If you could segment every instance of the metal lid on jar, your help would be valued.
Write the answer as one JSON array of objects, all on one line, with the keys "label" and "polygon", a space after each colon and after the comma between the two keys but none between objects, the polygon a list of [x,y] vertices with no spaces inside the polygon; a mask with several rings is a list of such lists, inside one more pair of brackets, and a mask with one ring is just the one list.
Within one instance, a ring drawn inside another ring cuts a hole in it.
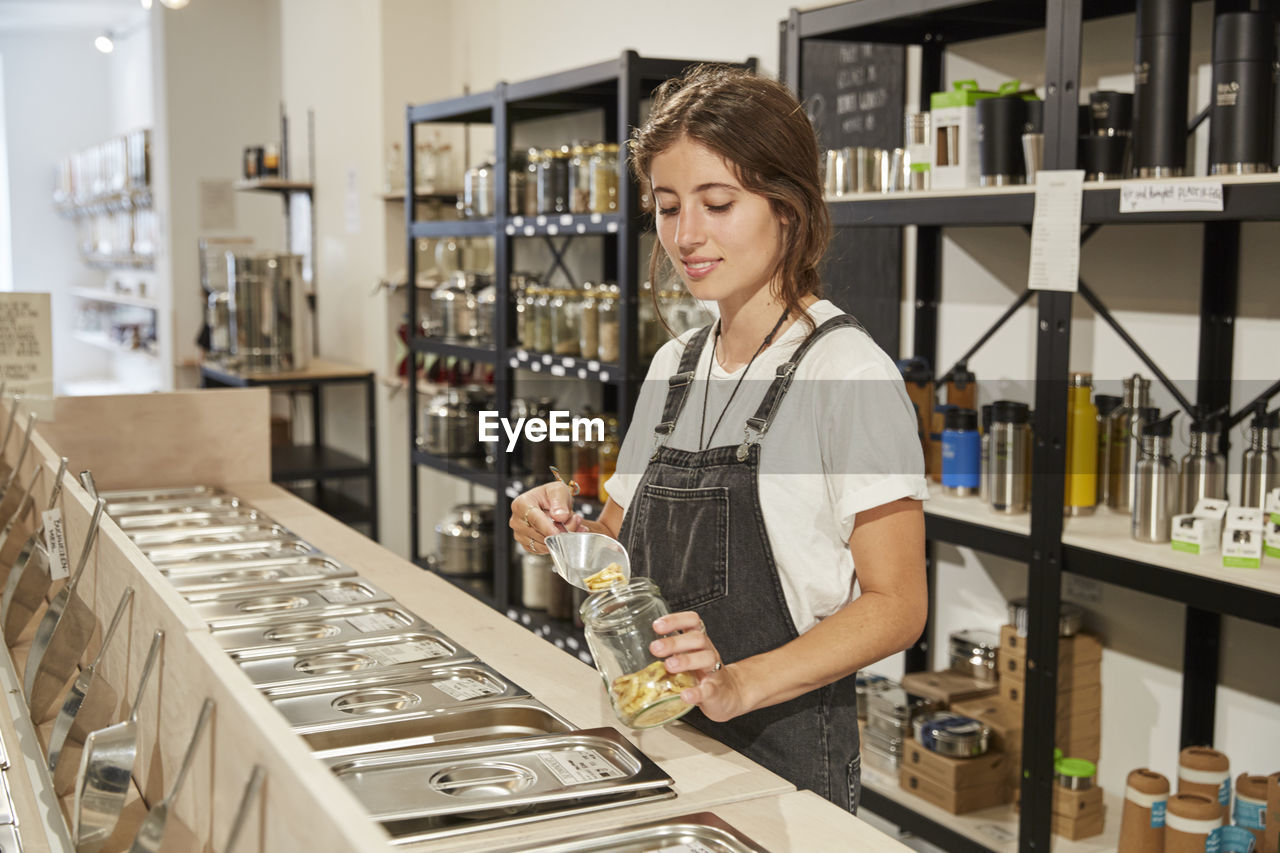
[{"label": "metal lid on jar", "polygon": [[999,638],[996,633],[982,629],[971,629],[954,632],[950,635],[950,647],[952,655],[961,655],[967,658],[995,659],[999,646]]},{"label": "metal lid on jar", "polygon": [[486,534],[491,534],[494,520],[494,506],[486,504],[460,504],[454,506],[436,527],[437,532],[446,536],[464,538],[477,538]]},{"label": "metal lid on jar", "polygon": [[990,728],[978,720],[946,711],[921,715],[914,720],[915,739],[928,750],[955,757],[968,757],[986,753],[990,735]]}]

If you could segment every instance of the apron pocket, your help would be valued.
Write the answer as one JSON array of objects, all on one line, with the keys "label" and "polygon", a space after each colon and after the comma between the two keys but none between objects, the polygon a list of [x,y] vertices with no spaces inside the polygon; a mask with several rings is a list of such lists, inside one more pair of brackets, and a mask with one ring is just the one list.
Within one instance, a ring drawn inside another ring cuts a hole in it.
[{"label": "apron pocket", "polygon": [[659,585],[673,611],[690,610],[724,597],[728,591],[727,573],[728,541],[729,489],[723,486],[686,489],[647,484],[643,487],[634,530],[647,532],[635,537],[648,575]]}]

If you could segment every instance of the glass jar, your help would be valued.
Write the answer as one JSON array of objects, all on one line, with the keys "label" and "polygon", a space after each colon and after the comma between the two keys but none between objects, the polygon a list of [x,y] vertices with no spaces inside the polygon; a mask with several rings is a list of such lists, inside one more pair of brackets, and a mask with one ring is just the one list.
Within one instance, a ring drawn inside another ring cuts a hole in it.
[{"label": "glass jar", "polygon": [[569,190],[570,212],[574,214],[581,214],[590,212],[590,183],[591,179],[590,156],[590,149],[579,144],[575,144],[570,150],[569,169]]},{"label": "glass jar", "polygon": [[531,330],[530,323],[533,311],[532,300],[530,293],[530,288],[536,285],[536,281],[529,275],[522,273],[511,273],[509,290],[515,314],[515,338],[516,346],[527,349],[531,347],[530,340]]},{"label": "glass jar", "polygon": [[581,357],[588,359],[599,359],[598,302],[596,296],[597,292],[595,287],[587,281],[582,292],[582,306],[580,316],[579,348]]},{"label": "glass jar", "polygon": [[617,461],[621,443],[618,418],[612,416],[605,416],[605,428],[603,441],[598,445],[598,486],[597,491],[598,499],[603,505],[609,498],[605,485],[616,471]]},{"label": "glass jar", "polygon": [[526,178],[524,185],[524,191],[521,197],[519,213],[525,216],[536,216],[538,212],[538,180],[542,158],[542,152],[536,148],[528,148],[527,155]]},{"label": "glass jar", "polygon": [[588,204],[591,212],[605,213],[616,212],[618,208],[618,192],[619,146],[615,143],[602,143],[593,147],[590,160],[590,184]]},{"label": "glass jar", "polygon": [[617,363],[620,359],[619,346],[620,342],[619,309],[619,287],[615,284],[606,283],[599,286],[595,291],[598,350],[598,359],[607,363]]},{"label": "glass jar", "polygon": [[[584,499],[595,499],[598,493],[599,467],[598,445],[590,436],[590,429],[582,429],[580,436],[573,441],[573,478],[579,485],[579,496]],[[584,413],[583,417],[590,418],[591,413]]]},{"label": "glass jar", "polygon": [[573,470],[574,461],[573,444],[570,442],[561,441],[551,442],[549,440],[541,443],[551,445],[552,464],[561,472],[568,472]]},{"label": "glass jar", "polygon": [[565,289],[553,290],[550,302],[551,320],[551,352],[558,356],[577,356],[580,352],[579,344],[582,304],[582,295],[580,291]]},{"label": "glass jar", "polygon": [[529,287],[531,297],[532,313],[530,320],[531,333],[528,348],[537,352],[551,352],[551,333],[552,323],[551,300],[551,291],[543,287]]},{"label": "glass jar", "polygon": [[663,310],[663,314],[674,335],[678,336],[687,331],[706,325],[709,315],[687,289],[679,288],[660,293],[660,304]]},{"label": "glass jar", "polygon": [[527,185],[529,180],[528,153],[521,151],[513,151],[508,166],[508,215],[517,216],[522,214]]},{"label": "glass jar", "polygon": [[630,581],[590,595],[580,608],[587,642],[604,683],[616,715],[627,726],[639,729],[664,725],[684,715],[693,707],[680,699],[680,691],[697,685],[690,673],[668,673],[662,660],[651,655],[649,645],[660,636],[653,630],[652,623],[670,611],[657,586],[650,578],[633,577]]},{"label": "glass jar", "polygon": [[668,334],[654,304],[651,283],[646,281],[642,285],[638,300],[638,354],[642,362],[650,361],[668,338]]},{"label": "glass jar", "polygon": [[546,609],[548,617],[554,619],[568,621],[573,618],[573,587],[559,575],[552,572],[549,579],[549,591]]},{"label": "glass jar", "polygon": [[560,579],[554,574],[553,562],[550,556],[525,552],[521,558],[521,591],[520,602],[522,607],[535,610],[546,610],[551,599],[551,578]]},{"label": "glass jar", "polygon": [[567,145],[558,150],[548,149],[543,151],[539,167],[537,188],[538,206],[537,213],[542,214],[556,214],[569,212],[569,168],[570,152]]}]

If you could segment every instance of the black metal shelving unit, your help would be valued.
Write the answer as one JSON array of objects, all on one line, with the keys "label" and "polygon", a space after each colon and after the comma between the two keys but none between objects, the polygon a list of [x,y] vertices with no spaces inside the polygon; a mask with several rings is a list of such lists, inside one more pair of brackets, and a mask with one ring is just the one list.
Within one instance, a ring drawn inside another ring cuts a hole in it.
[{"label": "black metal shelving unit", "polygon": [[[264,387],[281,392],[303,392],[309,395],[313,430],[311,443],[272,447],[272,480],[350,526],[365,526],[371,539],[378,539],[377,430],[373,372],[322,362],[306,370],[283,374],[242,373],[207,363],[200,366],[200,384],[202,388],[231,387]],[[327,387],[356,385],[362,387],[366,414],[367,459],[362,459],[326,444],[324,433],[324,392]],[[363,481],[360,488],[351,492],[325,483],[339,481]]]},{"label": "black metal shelving unit", "polygon": [[[406,204],[407,281],[417,280],[415,238],[480,236],[493,237],[498,307],[492,338],[502,345],[488,348],[453,345],[416,335],[410,338],[411,351],[493,364],[496,405],[504,415],[509,414],[516,369],[604,384],[606,407],[616,412],[624,430],[647,369],[638,356],[639,237],[643,226],[638,195],[623,162],[619,162],[619,212],[610,214],[502,216],[484,220],[424,221]],[[678,75],[698,60],[652,58],[628,50],[615,59],[521,82],[500,83],[492,90],[406,108],[406,186],[412,185],[415,168],[415,127],[425,124],[490,125],[494,131],[495,211],[508,211],[508,154],[512,149],[513,127],[523,122],[598,110],[604,113],[604,141],[623,143],[640,121],[641,104],[661,82]],[[609,363],[530,352],[513,345],[514,318],[508,288],[515,240],[534,238],[568,238],[581,236],[605,240],[604,275],[619,285],[619,363]],[[496,490],[493,595],[477,597],[574,655],[580,655],[584,647],[581,631],[569,623],[519,607],[509,579],[514,544],[505,529],[511,500],[523,486],[504,453],[498,453],[493,471],[427,455],[416,447],[419,419],[416,384],[410,382],[409,431],[414,468],[426,467]],[[411,553],[419,566],[432,568],[421,549],[419,479],[413,475],[410,488]],[[419,316],[417,288],[407,288],[409,317]],[[754,69],[754,58],[741,66]]]},{"label": "black metal shelving unit", "polygon": [[[1034,470],[1038,471],[1027,528],[1017,532],[987,516],[926,506],[926,531],[931,540],[965,546],[1027,563],[1031,614],[1023,736],[1023,779],[1017,848],[1024,851],[1048,851],[1051,845],[1052,752],[1055,728],[1057,621],[1063,572],[1074,573],[1186,604],[1181,744],[1212,743],[1222,615],[1228,615],[1280,627],[1280,589],[1244,574],[1227,575],[1161,547],[1125,548],[1101,521],[1063,520],[1063,478],[1066,438],[1066,386],[1071,328],[1072,294],[1044,291],[1037,296]],[[920,104],[942,88],[944,52],[948,44],[1038,29],[1045,33],[1045,169],[1075,169],[1082,26],[1087,19],[1133,13],[1133,0],[858,0],[809,11],[794,10],[780,26],[780,67],[794,91],[800,88],[801,54],[808,39],[917,45],[921,48]],[[1203,225],[1199,361],[1196,405],[1210,411],[1229,402],[1241,221],[1280,220],[1280,180],[1225,178],[1222,213],[1120,214],[1120,189],[1114,184],[1085,189],[1082,216],[1084,225],[1195,223]],[[832,202],[830,207],[836,227],[917,226],[914,328],[916,354],[937,365],[937,310],[941,295],[942,228],[965,226],[1031,226],[1035,194],[1028,188],[960,192],[914,193]],[[987,851],[989,846],[872,788],[864,788],[863,803],[870,809],[950,851]],[[923,667],[923,654],[908,662]]]}]

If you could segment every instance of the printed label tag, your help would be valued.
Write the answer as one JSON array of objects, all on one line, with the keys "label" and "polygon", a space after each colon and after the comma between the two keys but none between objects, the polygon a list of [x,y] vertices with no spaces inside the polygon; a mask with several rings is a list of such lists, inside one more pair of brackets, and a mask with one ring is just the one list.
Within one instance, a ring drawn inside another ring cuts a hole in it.
[{"label": "printed label tag", "polygon": [[1218,827],[1209,832],[1206,838],[1205,847],[1205,853],[1221,853],[1222,849],[1222,828]]},{"label": "printed label tag", "polygon": [[367,599],[367,595],[361,589],[344,585],[330,589],[317,590],[318,594],[326,601],[330,603],[350,603],[363,601]]},{"label": "printed label tag", "polygon": [[46,549],[50,557],[50,576],[52,580],[66,579],[70,575],[69,558],[61,512],[60,508],[55,508],[42,513],[45,533],[45,541]]},{"label": "printed label tag", "polygon": [[380,631],[393,630],[403,627],[403,623],[388,613],[374,613],[365,615],[349,617],[346,621],[358,631],[364,633]]},{"label": "printed label tag", "polygon": [[1221,182],[1180,183],[1129,181],[1121,189],[1119,204],[1119,213],[1167,212],[1176,211],[1205,211],[1222,212],[1224,202],[1223,186]]},{"label": "printed label tag", "polygon": [[359,654],[363,654],[381,665],[391,665],[447,656],[450,652],[445,647],[431,640],[394,644],[378,648],[357,650]]},{"label": "printed label tag", "polygon": [[1237,796],[1234,804],[1233,817],[1233,824],[1246,829],[1261,831],[1265,830],[1266,803],[1262,801],[1253,802],[1246,798]]},{"label": "printed label tag", "polygon": [[1222,781],[1219,787],[1218,794],[1219,804],[1224,806],[1230,804],[1231,794],[1231,780],[1229,776]]},{"label": "printed label tag", "polygon": [[432,683],[433,687],[458,701],[463,701],[500,693],[502,689],[497,686],[471,678],[455,678]]},{"label": "printed label tag", "polygon": [[1167,801],[1162,800],[1153,804],[1151,808],[1151,815],[1150,824],[1151,828],[1164,828],[1166,821],[1166,817]]},{"label": "printed label tag", "polygon": [[621,777],[625,775],[624,771],[605,760],[597,751],[589,749],[552,751],[537,753],[540,760],[557,778],[563,785],[568,786],[592,783]]},{"label": "printed label tag", "polygon": [[1256,838],[1249,830],[1240,826],[1233,825],[1221,827],[1215,832],[1219,833],[1219,848],[1225,853],[1253,853],[1256,845]]}]

